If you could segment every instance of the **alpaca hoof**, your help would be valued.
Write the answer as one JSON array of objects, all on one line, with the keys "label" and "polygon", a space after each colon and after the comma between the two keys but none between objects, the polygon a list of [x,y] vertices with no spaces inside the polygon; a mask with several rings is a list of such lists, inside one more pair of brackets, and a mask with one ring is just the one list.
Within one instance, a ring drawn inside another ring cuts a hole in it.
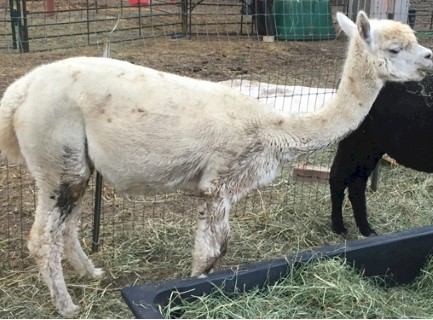
[{"label": "alpaca hoof", "polygon": [[214,272],[216,270],[213,268],[211,269],[209,270],[211,271],[200,272],[202,273],[193,272],[191,273],[191,277],[196,277],[200,279],[205,278],[207,278],[209,274]]},{"label": "alpaca hoof", "polygon": [[376,231],[369,226],[366,227],[360,228],[359,229],[360,233],[364,236],[366,237],[375,236],[377,235]]},{"label": "alpaca hoof", "polygon": [[70,305],[61,309],[59,309],[59,314],[65,318],[76,318],[80,310],[80,308],[79,306],[74,304],[70,304]]},{"label": "alpaca hoof", "polygon": [[213,267],[208,273],[203,273],[197,276],[198,279],[202,279],[207,278],[209,274],[213,273],[215,270]]},{"label": "alpaca hoof", "polygon": [[217,261],[218,263],[218,258],[216,257],[209,257],[206,261],[206,263],[202,263],[194,265],[193,266],[191,274],[191,277],[199,277],[204,275],[208,275],[209,273],[213,273],[216,269]]},{"label": "alpaca hoof", "polygon": [[339,226],[334,226],[333,224],[332,228],[333,232],[339,235],[345,236],[345,234],[346,236],[348,231],[347,230],[343,225]]}]

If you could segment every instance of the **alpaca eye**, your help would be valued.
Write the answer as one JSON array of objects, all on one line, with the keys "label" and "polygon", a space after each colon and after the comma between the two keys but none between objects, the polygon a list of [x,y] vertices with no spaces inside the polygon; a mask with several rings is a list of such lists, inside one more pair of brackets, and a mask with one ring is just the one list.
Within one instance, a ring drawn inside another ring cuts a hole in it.
[{"label": "alpaca eye", "polygon": [[389,52],[393,54],[397,54],[402,50],[399,48],[394,48],[392,49],[388,49]]}]

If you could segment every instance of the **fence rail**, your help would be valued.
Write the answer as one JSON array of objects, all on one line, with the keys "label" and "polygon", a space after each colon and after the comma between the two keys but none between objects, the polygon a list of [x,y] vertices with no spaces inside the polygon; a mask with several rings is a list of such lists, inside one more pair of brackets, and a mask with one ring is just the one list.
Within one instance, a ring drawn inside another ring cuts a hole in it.
[{"label": "fence rail", "polygon": [[[205,34],[242,34],[243,24],[247,21],[253,28],[253,22],[258,23],[255,17],[262,12],[249,11],[248,4],[252,1],[238,0],[149,0],[146,6],[131,6],[127,0],[82,1],[72,0],[59,2],[52,12],[47,10],[46,1],[38,0],[8,0],[0,9],[0,23],[2,27],[0,31],[0,49],[18,49],[22,52],[35,51],[42,51],[67,48],[92,46],[100,44],[105,34],[109,32],[119,17],[122,22],[112,37],[113,42],[137,40],[151,37],[190,36]],[[422,5],[411,5],[409,13],[406,13],[415,30],[419,32],[433,32],[433,7]],[[349,0],[332,0],[332,5],[344,5],[344,10],[350,10]],[[267,1],[271,4],[272,0],[254,0],[260,2]]]},{"label": "fence rail", "polygon": [[154,37],[165,36],[175,33],[180,33],[185,30],[183,15],[185,15],[183,3],[170,0],[150,0],[147,6],[134,6],[122,1],[107,0],[102,4],[97,4],[88,0],[83,3],[73,0],[69,0],[67,4],[58,7],[52,12],[46,12],[43,1],[31,0],[10,0],[9,7],[10,16],[3,19],[2,23],[7,31],[1,34],[3,41],[1,48],[17,48],[12,38],[18,38],[20,52],[40,51],[97,45],[102,41],[106,33],[112,29],[120,17],[121,24],[113,36],[113,42],[133,40],[150,36]]}]

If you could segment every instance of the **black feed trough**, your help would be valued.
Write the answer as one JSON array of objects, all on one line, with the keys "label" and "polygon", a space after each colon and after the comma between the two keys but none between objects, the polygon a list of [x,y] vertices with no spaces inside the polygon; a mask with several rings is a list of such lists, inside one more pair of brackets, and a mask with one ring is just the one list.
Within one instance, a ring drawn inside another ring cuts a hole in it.
[{"label": "black feed trough", "polygon": [[223,288],[227,292],[233,292],[235,288],[245,291],[258,287],[263,287],[268,284],[273,284],[288,273],[292,267],[318,259],[340,257],[346,259],[347,263],[352,264],[358,269],[363,271],[365,276],[380,276],[385,275],[390,285],[400,285],[412,282],[419,273],[433,249],[433,225],[401,232],[338,244],[300,252],[283,258],[246,265],[235,271],[221,271],[210,275],[203,279],[193,278],[169,281],[126,287],[122,291],[123,297],[136,318],[163,318],[158,309],[158,305],[165,306],[168,302],[171,294],[175,291],[179,292],[184,299],[209,293],[216,286]]}]

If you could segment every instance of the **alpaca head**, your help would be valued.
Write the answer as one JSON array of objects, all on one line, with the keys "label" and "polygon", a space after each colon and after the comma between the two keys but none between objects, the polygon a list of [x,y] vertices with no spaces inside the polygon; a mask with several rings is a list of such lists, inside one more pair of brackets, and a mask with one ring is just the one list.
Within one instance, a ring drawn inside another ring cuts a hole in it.
[{"label": "alpaca head", "polygon": [[[367,15],[361,10],[357,16],[356,23],[354,23],[342,13],[337,13],[337,19],[341,28],[351,39],[351,41],[356,41],[360,48],[365,52],[368,65],[377,77],[384,81],[418,81],[425,77],[426,73],[433,71],[432,58],[432,51],[418,44],[417,40],[412,29],[407,25],[397,21],[368,19]],[[351,54],[358,54],[353,52]]]}]

